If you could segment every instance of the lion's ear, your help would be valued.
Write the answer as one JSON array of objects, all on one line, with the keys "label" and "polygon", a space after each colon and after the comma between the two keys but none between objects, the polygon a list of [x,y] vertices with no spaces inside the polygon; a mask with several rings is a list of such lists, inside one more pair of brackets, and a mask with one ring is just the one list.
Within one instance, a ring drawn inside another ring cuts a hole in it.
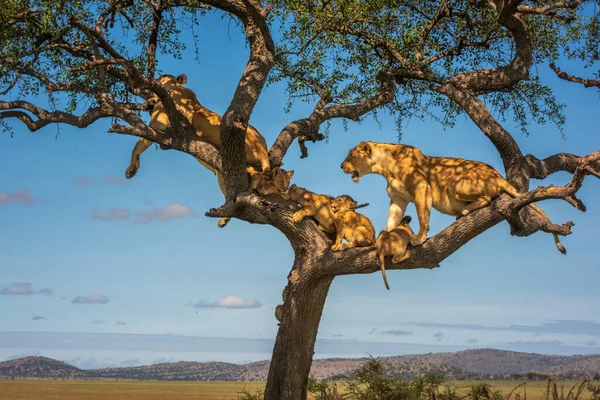
[{"label": "lion's ear", "polygon": [[361,142],[357,147],[357,149],[360,155],[366,157],[370,157],[371,155],[372,150],[370,144],[365,142]]},{"label": "lion's ear", "polygon": [[180,74],[176,79],[178,83],[182,85],[186,83],[187,83],[187,76],[184,74]]},{"label": "lion's ear", "polygon": [[290,170],[292,171],[288,171],[287,173],[290,179],[292,178],[294,174],[294,170]]}]

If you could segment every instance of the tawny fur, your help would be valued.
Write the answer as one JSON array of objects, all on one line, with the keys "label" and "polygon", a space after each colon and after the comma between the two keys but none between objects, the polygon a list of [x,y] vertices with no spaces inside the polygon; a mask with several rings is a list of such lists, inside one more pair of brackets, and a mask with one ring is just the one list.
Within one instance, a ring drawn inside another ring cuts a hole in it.
[{"label": "tawny fur", "polygon": [[404,216],[399,226],[389,231],[383,230],[380,232],[376,242],[376,246],[384,283],[387,289],[389,290],[384,261],[386,256],[392,256],[392,264],[400,263],[410,257],[407,248],[414,233],[409,225],[411,218],[410,216]]},{"label": "tawny fur", "polygon": [[307,217],[312,217],[316,220],[319,227],[322,231],[329,233],[333,233],[336,231],[333,213],[331,209],[331,200],[333,200],[332,196],[321,194],[316,194],[294,184],[290,186],[288,192],[290,200],[300,205],[301,209],[295,212],[293,216],[294,221],[298,223]]},{"label": "tawny fur", "polygon": [[[432,207],[443,213],[460,217],[490,204],[490,202],[504,192],[514,197],[520,193],[502,177],[500,173],[490,166],[480,162],[457,158],[425,156],[419,149],[411,146],[371,142],[361,142],[351,150],[341,166],[344,172],[352,175],[353,181],[358,182],[363,175],[374,173],[382,175],[387,181],[387,192],[391,200],[387,225],[388,231],[398,226],[404,215],[408,203],[415,203],[420,226],[417,234],[411,241],[411,245],[421,245],[426,239],[429,228],[429,220]],[[554,234],[555,243],[559,251],[564,254],[566,250],[560,242],[558,236]],[[536,204],[529,204],[532,208],[542,215],[548,217]]]},{"label": "tawny fur", "polygon": [[270,171],[263,172],[261,171],[257,171],[252,167],[248,167],[247,171],[249,175],[251,189],[256,191],[259,195],[265,195],[276,194],[289,201],[289,196],[287,193],[294,171],[286,171],[283,169],[277,167]]},{"label": "tawny fur", "polygon": [[[357,202],[347,195],[343,195],[331,200],[331,209],[333,214],[336,230],[336,239],[335,243],[331,248],[332,251],[340,251],[356,247],[364,247],[373,245],[375,242],[375,232],[372,224],[367,217],[354,211],[357,206]],[[345,239],[346,243],[341,242]]]},{"label": "tawny fur", "polygon": [[[187,81],[187,76],[182,74],[176,78],[171,75],[164,75],[158,78],[159,83],[168,91],[177,108],[187,119],[195,130],[197,135],[218,148],[220,147],[220,131],[221,115],[214,112],[202,106],[192,90],[183,86]],[[246,132],[245,140],[246,160],[247,164],[263,171],[270,170],[267,147],[264,137],[253,127],[249,125]],[[166,132],[171,126],[163,104],[155,97],[153,104],[149,126],[158,131]],[[140,155],[150,147],[153,142],[140,137],[132,152],[131,160],[125,174],[128,179],[134,177],[140,166]],[[225,195],[225,189],[222,174],[199,159],[196,160],[217,175],[217,180],[221,190]],[[224,227],[230,218],[222,218],[219,222],[219,227]]]}]

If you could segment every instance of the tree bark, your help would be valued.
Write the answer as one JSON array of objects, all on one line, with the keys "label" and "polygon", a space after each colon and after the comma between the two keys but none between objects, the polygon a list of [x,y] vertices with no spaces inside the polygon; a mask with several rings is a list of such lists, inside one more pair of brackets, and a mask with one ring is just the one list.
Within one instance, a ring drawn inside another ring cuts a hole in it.
[{"label": "tree bark", "polygon": [[289,293],[283,307],[284,312],[277,336],[271,360],[264,400],[305,400],[307,396],[307,383],[313,358],[314,350],[318,329],[329,288],[333,280],[333,276],[319,276],[309,273],[302,273],[298,271],[308,272],[317,270],[318,266],[313,260],[304,260],[296,264],[290,275]]}]

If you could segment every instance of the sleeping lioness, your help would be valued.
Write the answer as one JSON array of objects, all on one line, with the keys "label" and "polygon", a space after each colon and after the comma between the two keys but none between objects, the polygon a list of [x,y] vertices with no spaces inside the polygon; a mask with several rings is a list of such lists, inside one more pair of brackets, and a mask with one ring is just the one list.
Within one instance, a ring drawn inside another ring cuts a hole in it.
[{"label": "sleeping lioness", "polygon": [[[403,217],[409,201],[415,203],[420,226],[418,233],[411,241],[411,245],[420,245],[425,241],[429,227],[429,218],[432,207],[445,214],[457,216],[465,216],[471,212],[489,205],[492,200],[504,192],[515,197],[520,193],[492,167],[484,163],[457,158],[425,156],[419,149],[406,145],[371,142],[361,142],[351,150],[341,166],[344,172],[351,175],[354,182],[358,182],[363,175],[374,173],[382,175],[388,181],[387,192],[391,200],[387,225],[388,231],[398,226]],[[565,255],[566,250],[554,233],[555,243],[559,251]],[[530,204],[531,207],[544,216],[547,216],[536,204]]]},{"label": "sleeping lioness", "polygon": [[[192,90],[183,86],[187,81],[186,75],[182,74],[176,78],[171,75],[163,75],[157,79],[163,87],[168,91],[176,106],[188,120],[195,129],[197,134],[205,140],[218,148],[220,147],[220,128],[221,116],[203,107]],[[246,164],[257,167],[267,172],[270,168],[266,142],[264,138],[256,129],[249,125],[245,136],[246,148]],[[169,119],[161,102],[156,99],[151,113],[151,119],[149,125],[153,129],[165,132],[170,125]],[[130,164],[126,172],[126,178],[133,178],[140,166],[140,155],[153,143],[141,137],[133,150]],[[197,161],[215,173],[219,173],[211,167],[200,160]]]},{"label": "sleeping lioness", "polygon": [[[183,74],[177,77],[170,75],[163,75],[158,78],[159,83],[168,91],[177,108],[187,119],[196,131],[197,135],[218,148],[220,147],[220,129],[221,115],[211,111],[201,105],[193,91],[183,86],[187,81],[187,76]],[[246,160],[247,164],[263,171],[270,171],[266,140],[254,127],[248,125],[245,138],[246,150]],[[155,97],[153,107],[150,113],[151,117],[149,125],[153,129],[164,132],[171,126],[163,104]],[[126,171],[126,178],[130,179],[136,174],[140,166],[140,155],[151,146],[152,142],[141,137],[133,149],[130,163]],[[217,180],[221,191],[225,194],[225,189],[222,175],[209,165],[198,159],[197,160],[203,165],[217,175]],[[229,219],[221,219],[218,226],[223,227]]]}]

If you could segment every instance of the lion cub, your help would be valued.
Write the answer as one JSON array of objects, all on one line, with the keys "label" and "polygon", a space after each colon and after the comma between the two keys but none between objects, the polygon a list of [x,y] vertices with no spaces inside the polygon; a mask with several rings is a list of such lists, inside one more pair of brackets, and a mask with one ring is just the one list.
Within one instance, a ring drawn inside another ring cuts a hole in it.
[{"label": "lion cub", "polygon": [[295,212],[292,219],[297,223],[301,222],[305,218],[311,216],[316,220],[318,225],[321,230],[327,233],[334,233],[336,230],[333,214],[331,207],[331,202],[334,198],[328,195],[314,193],[294,184],[289,187],[288,193],[290,200],[300,205],[301,209]]},{"label": "lion cub", "polygon": [[[332,211],[336,230],[336,242],[331,248],[332,251],[339,251],[355,247],[364,247],[373,245],[375,242],[375,232],[373,226],[367,217],[354,211],[358,205],[356,201],[351,197],[347,195],[341,195],[330,201]],[[347,243],[342,244],[342,239],[346,239]]]},{"label": "lion cub", "polygon": [[384,259],[387,256],[392,256],[392,263],[399,263],[410,257],[407,251],[407,247],[411,239],[415,235],[409,224],[412,218],[409,216],[405,216],[401,221],[399,226],[389,231],[383,230],[380,232],[376,242],[377,254],[378,254],[384,283],[387,289],[390,290],[387,280]]},{"label": "lion cub", "polygon": [[289,201],[289,196],[287,192],[292,177],[295,171],[286,171],[277,167],[270,171],[263,172],[257,171],[252,167],[248,167],[247,171],[249,175],[251,189],[256,190],[257,193],[261,195],[277,194],[283,198]]}]

